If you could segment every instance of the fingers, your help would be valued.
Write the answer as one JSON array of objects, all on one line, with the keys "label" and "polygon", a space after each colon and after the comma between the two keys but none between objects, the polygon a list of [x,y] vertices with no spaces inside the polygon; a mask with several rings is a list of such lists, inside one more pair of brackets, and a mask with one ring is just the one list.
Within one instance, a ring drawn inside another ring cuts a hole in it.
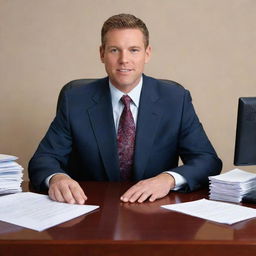
[{"label": "fingers", "polygon": [[85,196],[84,192],[80,186],[76,181],[73,187],[72,185],[70,188],[72,195],[75,200],[76,203],[80,204],[84,204],[87,199],[86,194]]},{"label": "fingers", "polygon": [[84,204],[87,199],[86,194],[85,196],[84,192],[78,183],[69,177],[65,175],[59,174],[56,175],[51,178],[50,183],[50,184],[48,193],[50,198],[53,200],[60,202],[64,202],[72,204],[76,203],[79,204]]},{"label": "fingers", "polygon": [[149,199],[150,202],[154,202],[157,198],[158,199],[156,195],[155,194],[151,195],[151,197]]},{"label": "fingers", "polygon": [[124,202],[128,202],[132,203],[137,202],[141,203],[149,199],[150,202],[152,202],[167,195],[169,192],[172,187],[173,189],[174,180],[172,176],[168,174],[164,173],[163,173],[152,178],[140,181],[129,189],[122,195],[120,199]]},{"label": "fingers", "polygon": [[142,202],[144,202],[150,195],[148,191],[147,193],[147,184],[143,184],[146,182],[144,181],[140,181],[142,182],[139,182],[126,191],[121,197],[121,200],[124,202],[129,202],[133,203],[137,201],[141,203]]},{"label": "fingers", "polygon": [[121,195],[121,201],[126,202],[128,202],[133,203],[137,201],[137,202],[141,203],[147,200],[149,196],[151,196],[150,192],[147,189],[147,187],[145,187],[142,185],[138,183],[132,187],[127,191],[125,193],[122,197]]},{"label": "fingers", "polygon": [[136,201],[136,200],[140,203],[141,203],[147,200],[150,195],[148,192],[145,192],[141,194],[138,198],[139,199],[134,200]]}]

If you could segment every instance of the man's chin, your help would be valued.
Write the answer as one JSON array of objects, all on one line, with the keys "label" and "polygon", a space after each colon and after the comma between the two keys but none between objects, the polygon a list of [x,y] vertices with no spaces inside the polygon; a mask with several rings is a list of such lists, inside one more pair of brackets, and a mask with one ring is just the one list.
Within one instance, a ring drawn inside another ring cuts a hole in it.
[{"label": "man's chin", "polygon": [[125,93],[129,93],[136,85],[127,83],[124,83],[120,84],[120,83],[116,86],[115,86],[116,88]]},{"label": "man's chin", "polygon": [[125,92],[126,93],[132,90],[138,83],[138,82],[128,79],[119,79],[112,82],[111,80],[111,82],[115,87],[121,91]]}]

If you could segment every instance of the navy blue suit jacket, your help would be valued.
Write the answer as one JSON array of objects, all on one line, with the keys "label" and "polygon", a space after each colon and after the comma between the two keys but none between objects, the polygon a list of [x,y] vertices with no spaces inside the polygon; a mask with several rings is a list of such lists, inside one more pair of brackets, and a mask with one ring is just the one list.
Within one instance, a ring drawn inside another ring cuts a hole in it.
[{"label": "navy blue suit jacket", "polygon": [[[114,125],[110,91],[107,77],[85,85],[82,80],[75,80],[66,85],[59,103],[59,107],[55,118],[29,164],[29,175],[31,183],[38,189],[45,189],[44,181],[48,176],[57,172],[66,173],[76,180],[119,181],[120,175],[117,151],[116,133]],[[167,83],[143,75],[143,83],[136,128],[136,146],[134,160],[134,181],[153,177],[164,171],[171,170],[180,174],[186,179],[188,184],[184,189],[188,191],[197,189],[201,186],[208,184],[208,176],[219,174],[222,164],[217,156],[202,127],[194,110],[189,92],[175,82]],[[184,164],[178,167],[179,156]]]}]

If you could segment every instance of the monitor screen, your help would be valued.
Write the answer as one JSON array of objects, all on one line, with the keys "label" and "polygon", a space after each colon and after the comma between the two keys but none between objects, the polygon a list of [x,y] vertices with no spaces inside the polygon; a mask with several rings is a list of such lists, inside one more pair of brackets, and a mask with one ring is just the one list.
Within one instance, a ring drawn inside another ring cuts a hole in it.
[{"label": "monitor screen", "polygon": [[238,108],[237,120],[236,139],[235,146],[234,165],[256,165],[256,97],[239,97]]}]

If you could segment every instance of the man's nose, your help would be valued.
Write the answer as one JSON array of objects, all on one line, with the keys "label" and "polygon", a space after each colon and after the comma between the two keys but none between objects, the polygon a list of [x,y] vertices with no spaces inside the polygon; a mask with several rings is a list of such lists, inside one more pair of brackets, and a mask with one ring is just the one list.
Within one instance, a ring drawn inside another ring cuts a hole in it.
[{"label": "man's nose", "polygon": [[125,51],[121,51],[119,60],[121,64],[122,63],[127,63],[129,58],[128,55],[129,54]]}]

